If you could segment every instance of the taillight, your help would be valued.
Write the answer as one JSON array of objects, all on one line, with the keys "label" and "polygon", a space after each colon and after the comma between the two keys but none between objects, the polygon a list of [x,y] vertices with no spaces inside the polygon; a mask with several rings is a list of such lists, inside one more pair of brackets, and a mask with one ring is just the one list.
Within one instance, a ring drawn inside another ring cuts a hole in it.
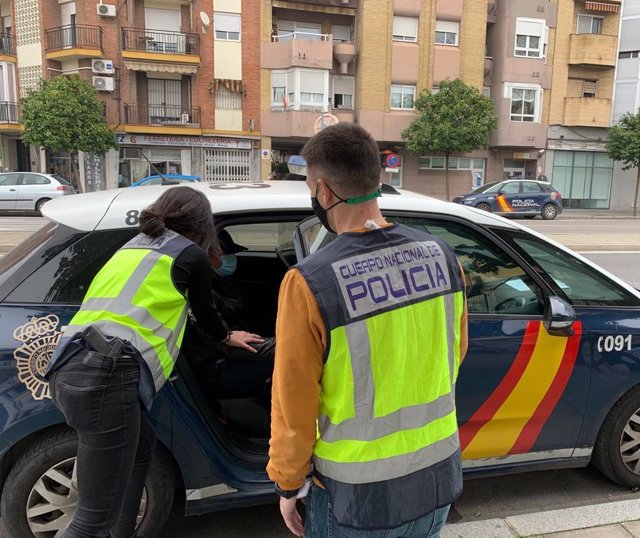
[{"label": "taillight", "polygon": [[61,185],[56,187],[56,190],[61,191],[65,191],[72,190],[72,187],[68,186]]},{"label": "taillight", "polygon": [[554,200],[559,200],[561,197],[560,193],[556,192],[552,192],[551,194],[551,198]]}]

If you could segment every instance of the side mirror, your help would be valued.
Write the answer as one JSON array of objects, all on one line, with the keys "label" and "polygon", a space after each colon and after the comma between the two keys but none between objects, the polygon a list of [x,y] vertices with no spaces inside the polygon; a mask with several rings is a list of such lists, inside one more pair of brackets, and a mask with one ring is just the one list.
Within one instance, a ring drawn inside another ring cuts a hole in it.
[{"label": "side mirror", "polygon": [[545,299],[545,304],[543,318],[543,325],[549,334],[555,336],[572,336],[574,333],[573,325],[576,320],[576,313],[572,306],[558,296],[550,296]]}]

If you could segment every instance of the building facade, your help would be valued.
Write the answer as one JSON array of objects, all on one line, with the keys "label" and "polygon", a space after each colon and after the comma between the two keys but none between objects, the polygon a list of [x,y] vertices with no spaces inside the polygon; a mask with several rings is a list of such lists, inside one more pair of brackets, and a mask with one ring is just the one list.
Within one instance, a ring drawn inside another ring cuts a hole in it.
[{"label": "building facade", "polygon": [[[101,159],[91,155],[79,154],[81,183],[87,191],[129,185],[132,181],[157,172],[199,175],[207,181],[250,180],[260,175],[260,95],[258,38],[260,25],[258,0],[191,0],[134,0],[116,3],[52,0],[16,0],[6,5],[9,21],[4,17],[5,3],[0,5],[6,36],[14,19],[18,38],[14,62],[0,58],[0,69],[9,73],[16,63],[20,95],[37,86],[39,79],[75,73],[92,83],[104,103],[107,122],[116,134],[120,147]],[[70,155],[63,153],[36,159],[32,154],[29,166],[68,175]],[[13,139],[20,133],[5,121],[5,168],[11,168],[19,159],[20,147],[13,149]],[[18,91],[5,83],[6,104],[15,101]],[[4,109],[10,116],[13,105],[7,104]]]}]

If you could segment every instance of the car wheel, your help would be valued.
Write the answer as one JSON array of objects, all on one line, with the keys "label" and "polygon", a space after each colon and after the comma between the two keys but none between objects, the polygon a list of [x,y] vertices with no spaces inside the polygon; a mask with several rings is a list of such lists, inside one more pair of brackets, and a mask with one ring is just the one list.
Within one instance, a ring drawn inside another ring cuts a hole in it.
[{"label": "car wheel", "polygon": [[558,213],[556,206],[553,204],[547,204],[542,208],[541,215],[544,220],[551,220],[555,219]]},{"label": "car wheel", "polygon": [[488,212],[492,212],[490,205],[485,203],[480,203],[476,206],[474,206],[478,209]]},{"label": "car wheel", "polygon": [[[6,480],[2,497],[2,518],[9,535],[25,537],[32,536],[39,538],[59,536],[72,520],[76,507],[77,497],[75,468],[78,440],[74,431],[66,429],[37,440],[16,462]],[[158,535],[169,516],[175,493],[174,487],[175,483],[172,462],[160,453],[156,453],[148,475],[139,511],[137,536],[152,537]]]},{"label": "car wheel", "polygon": [[42,206],[47,202],[51,200],[48,198],[43,198],[36,203],[35,209],[37,212],[41,212]]},{"label": "car wheel", "polygon": [[610,411],[599,433],[594,450],[593,463],[603,474],[616,483],[628,487],[640,487],[640,387],[636,387],[619,400]]}]

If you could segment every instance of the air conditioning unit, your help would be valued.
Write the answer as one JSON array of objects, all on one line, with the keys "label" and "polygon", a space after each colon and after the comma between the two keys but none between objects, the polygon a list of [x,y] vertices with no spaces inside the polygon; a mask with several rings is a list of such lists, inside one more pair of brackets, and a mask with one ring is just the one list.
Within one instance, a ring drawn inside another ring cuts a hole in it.
[{"label": "air conditioning unit", "polygon": [[93,76],[93,85],[96,90],[101,91],[114,91],[115,87],[115,81],[113,78],[101,76]]},{"label": "air conditioning unit", "polygon": [[123,148],[123,158],[126,159],[132,159],[136,160],[141,158],[141,152],[140,148]]},{"label": "air conditioning unit", "polygon": [[97,5],[97,14],[103,17],[116,17],[117,13],[116,5],[106,4],[101,3]]},{"label": "air conditioning unit", "polygon": [[96,59],[92,59],[92,70],[94,74],[114,74],[114,69],[113,62],[110,60]]}]

